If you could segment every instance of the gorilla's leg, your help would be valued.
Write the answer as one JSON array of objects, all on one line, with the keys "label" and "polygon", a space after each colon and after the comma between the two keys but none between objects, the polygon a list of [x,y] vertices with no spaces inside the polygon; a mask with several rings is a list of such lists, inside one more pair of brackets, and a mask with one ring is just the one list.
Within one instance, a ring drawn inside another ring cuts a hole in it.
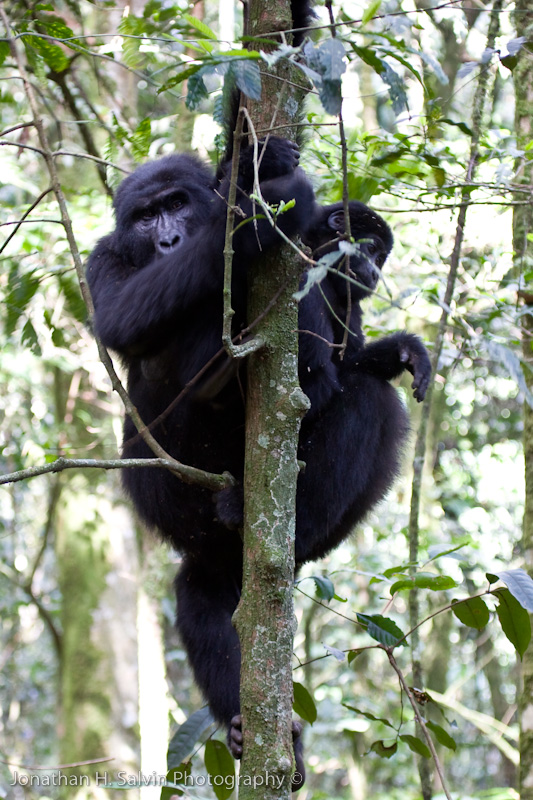
[{"label": "gorilla's leg", "polygon": [[[240,599],[242,577],[239,563],[232,575],[226,563],[223,571],[186,557],[176,579],[176,590],[178,605],[177,626],[183,641],[196,681],[208,702],[214,717],[228,727],[228,744],[234,757],[240,759],[242,755],[242,738],[239,693],[240,679],[240,649],[238,637],[231,621],[233,613]],[[303,759],[302,727],[299,722],[293,720],[292,731],[296,771],[293,780],[292,791],[296,791],[303,785],[305,778],[305,767]]]},{"label": "gorilla's leg", "polygon": [[227,564],[219,565],[215,556],[212,565],[186,557],[177,576],[175,584],[177,600],[177,625],[198,685],[208,702],[214,717],[229,728],[233,717],[239,713],[240,649],[238,637],[231,621],[233,613],[239,601],[241,586],[241,565],[236,563],[232,573]]}]

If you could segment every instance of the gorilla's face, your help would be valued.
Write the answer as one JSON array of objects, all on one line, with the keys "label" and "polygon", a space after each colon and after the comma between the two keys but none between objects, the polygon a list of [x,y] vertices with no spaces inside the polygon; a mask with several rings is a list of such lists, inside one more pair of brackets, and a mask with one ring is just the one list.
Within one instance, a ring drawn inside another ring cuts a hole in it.
[{"label": "gorilla's face", "polygon": [[[349,207],[351,235],[354,241],[355,253],[350,253],[350,272],[359,286],[352,285],[351,291],[354,298],[362,298],[375,289],[381,275],[381,271],[392,248],[393,238],[389,226],[380,216],[365,205],[357,201],[350,201]],[[339,249],[339,243],[344,237],[345,227],[343,203],[337,203],[328,207],[318,207],[318,213],[311,226],[304,236],[304,240],[313,250],[315,258],[319,258],[325,254]],[[339,252],[339,269],[342,255]]]},{"label": "gorilla's face", "polygon": [[116,231],[120,247],[136,267],[144,267],[155,259],[169,255],[178,256],[193,233],[208,222],[214,198],[212,173],[193,156],[177,155],[167,157],[140,167],[119,186],[115,201],[117,224]]},{"label": "gorilla's face", "polygon": [[135,209],[132,226],[135,237],[150,241],[156,255],[165,255],[177,249],[190,232],[190,221],[194,216],[194,212],[189,195],[182,189],[169,188],[152,197],[148,205]]}]

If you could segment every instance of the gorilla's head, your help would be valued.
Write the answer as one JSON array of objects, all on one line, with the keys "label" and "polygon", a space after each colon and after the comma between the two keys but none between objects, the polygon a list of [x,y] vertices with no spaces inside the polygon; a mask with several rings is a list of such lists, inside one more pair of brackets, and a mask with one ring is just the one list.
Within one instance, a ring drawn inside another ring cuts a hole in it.
[{"label": "gorilla's head", "polygon": [[145,266],[154,259],[174,252],[178,254],[180,248],[195,231],[207,221],[215,195],[213,189],[213,177],[210,169],[194,156],[186,155],[170,155],[159,160],[142,165],[122,182],[116,193],[114,204],[117,225],[116,230],[117,242],[122,252],[138,267]]}]

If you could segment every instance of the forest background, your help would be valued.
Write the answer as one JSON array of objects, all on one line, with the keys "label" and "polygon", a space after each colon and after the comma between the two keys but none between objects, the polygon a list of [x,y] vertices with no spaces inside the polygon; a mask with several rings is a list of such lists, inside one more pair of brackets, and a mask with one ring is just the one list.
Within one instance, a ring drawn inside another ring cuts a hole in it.
[{"label": "forest background", "polygon": [[[413,407],[408,376],[398,387],[411,411],[413,434],[403,473],[389,497],[333,556],[301,573],[296,590],[295,678],[301,715],[309,721],[305,734],[308,780],[299,798],[421,798],[419,759],[427,765],[423,797],[442,796],[441,781],[415,733],[412,712],[389,662],[355,614],[386,615],[405,633],[412,627],[412,587],[417,583],[420,627],[412,648],[422,665],[423,685],[413,679],[410,648],[398,648],[396,656],[409,684],[428,693],[417,698],[430,725],[451,797],[516,799],[522,773],[522,798],[533,797],[528,778],[533,751],[527,723],[519,745],[519,703],[528,704],[532,657],[523,629],[512,633],[502,620],[501,600],[450,613],[451,600],[486,592],[488,575],[527,565],[533,531],[524,486],[524,458],[531,469],[533,442],[530,407],[528,287],[532,247],[530,155],[533,83],[528,35],[533,19],[532,3],[378,1],[371,3],[344,2],[333,5],[337,38],[344,48],[342,86],[349,194],[381,212],[394,230],[395,245],[376,295],[364,305],[368,338],[405,328],[420,334],[439,358],[431,405]],[[170,152],[191,150],[216,163],[221,147],[221,81],[231,58],[239,65],[243,90],[257,93],[257,62],[240,51],[241,13],[234,0],[204,0],[193,5],[160,1],[19,3],[2,3],[0,98],[2,161],[0,275],[0,437],[2,474],[53,463],[57,459],[114,459],[120,442],[122,409],[89,331],[64,214],[58,209],[54,168],[82,259],[113,225],[112,192],[136,163]],[[121,494],[118,471],[86,468],[4,483],[0,493],[0,795],[7,798],[59,796],[42,779],[29,788],[25,776],[56,774],[58,764],[80,765],[60,774],[91,776],[90,786],[69,787],[68,796],[119,796],[122,791],[98,787],[94,773],[165,774],[169,736],[202,704],[173,627],[172,581],[178,557],[138,528]],[[342,199],[342,151],[335,97],[317,82],[305,102],[303,164],[322,203]],[[213,797],[199,748],[191,762],[197,782],[189,797]],[[318,6],[314,50],[332,38],[328,10]],[[50,151],[40,142],[22,72],[26,71]],[[156,788],[129,787],[126,796],[159,796]],[[79,762],[112,758],[82,767]]]}]

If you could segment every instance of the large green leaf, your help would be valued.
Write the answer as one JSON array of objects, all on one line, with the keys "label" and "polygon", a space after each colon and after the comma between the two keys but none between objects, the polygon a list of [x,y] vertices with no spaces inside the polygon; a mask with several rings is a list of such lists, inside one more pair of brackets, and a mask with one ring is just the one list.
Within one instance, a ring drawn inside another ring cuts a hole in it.
[{"label": "large green leaf", "polygon": [[218,38],[215,32],[210,28],[202,21],[195,17],[184,12],[183,17],[188,23],[202,34],[205,38],[217,41]]},{"label": "large green leaf", "polygon": [[218,800],[227,800],[233,792],[235,787],[235,762],[227,747],[223,742],[211,739],[207,743],[205,749],[205,763],[206,769],[211,779],[213,789]]},{"label": "large green leaf", "polygon": [[194,749],[198,741],[202,739],[215,723],[215,721],[209,708],[207,706],[193,713],[178,729],[172,738],[169,744],[167,754],[167,769],[179,768],[181,765]]},{"label": "large green leaf", "polygon": [[314,45],[310,40],[304,46],[303,51],[307,64],[299,66],[303,69],[318,91],[321,102],[327,113],[334,115],[339,115],[342,104],[341,78],[346,69],[344,45],[336,38],[330,38],[318,45]]},{"label": "large green leaf", "polygon": [[307,689],[300,683],[294,681],[293,686],[294,699],[293,702],[293,711],[303,719],[311,724],[315,722],[317,718],[317,709],[313,698]]},{"label": "large green leaf", "polygon": [[422,740],[417,737],[408,734],[404,734],[399,737],[405,744],[407,744],[411,751],[427,759],[431,758],[431,753],[428,747]]},{"label": "large green leaf", "polygon": [[230,72],[234,74],[235,81],[239,89],[248,97],[259,102],[261,98],[261,75],[259,65],[256,61],[243,59],[230,62]]},{"label": "large green leaf", "polygon": [[508,589],[500,589],[493,592],[498,599],[498,604],[496,611],[502,627],[503,632],[516,649],[521,659],[522,658],[528,646],[531,639],[531,625],[529,613],[526,610],[511,593]]},{"label": "large green leaf", "polygon": [[17,266],[10,271],[8,279],[7,294],[4,301],[6,311],[5,334],[9,336],[14,330],[20,317],[24,314],[31,300],[39,288],[40,283],[38,278],[32,273],[20,273]]},{"label": "large green leaf", "polygon": [[404,634],[394,621],[380,615],[368,615],[357,613],[357,618],[360,623],[367,631],[371,637],[386,647],[391,647],[401,643],[402,646],[407,646],[407,642],[405,641]]},{"label": "large green leaf", "polygon": [[473,597],[462,601],[452,600],[452,610],[456,617],[464,624],[475,629],[480,630],[484,628],[488,623],[490,618],[490,612],[483,599],[479,597]]},{"label": "large green leaf", "polygon": [[445,747],[454,751],[457,749],[457,745],[454,739],[448,734],[446,730],[437,724],[431,721],[426,721],[426,727],[431,730],[434,734],[438,742]]}]

